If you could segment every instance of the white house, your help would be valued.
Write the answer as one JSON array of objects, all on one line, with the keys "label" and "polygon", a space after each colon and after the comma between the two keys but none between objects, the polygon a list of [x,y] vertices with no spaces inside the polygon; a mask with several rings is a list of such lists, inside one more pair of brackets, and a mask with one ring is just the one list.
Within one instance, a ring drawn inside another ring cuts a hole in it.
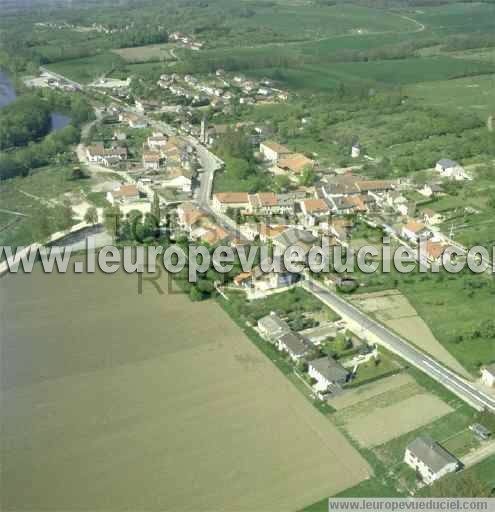
[{"label": "white house", "polygon": [[308,351],[308,347],[304,340],[302,336],[296,333],[291,332],[283,335],[277,340],[277,346],[280,351],[288,353],[291,359],[295,362],[299,361],[306,355]]},{"label": "white house", "polygon": [[274,163],[281,159],[286,157],[292,153],[289,149],[282,145],[272,141],[265,141],[260,144],[260,151],[264,158],[269,161]]},{"label": "white house", "polygon": [[259,332],[266,338],[273,341],[277,340],[280,337],[291,332],[290,326],[275,313],[271,312],[270,314],[266,316],[259,319],[257,324]]},{"label": "white house", "polygon": [[213,199],[213,209],[219,212],[224,213],[230,208],[237,209],[244,209],[249,207],[249,197],[247,193],[237,192],[226,192],[222,193],[218,193],[214,194]]},{"label": "white house", "polygon": [[405,463],[420,474],[424,482],[429,485],[443,476],[449,473],[457,471],[461,466],[460,461],[446,450],[439,444],[429,437],[418,437],[406,447],[404,458]]},{"label": "white house", "polygon": [[308,373],[310,377],[316,380],[316,382],[313,387],[317,392],[326,392],[330,386],[337,384],[344,384],[347,380],[349,376],[349,372],[330,356],[327,356],[308,362]]},{"label": "white house", "polygon": [[143,154],[143,168],[148,169],[159,170],[161,165],[162,159],[160,153],[155,151],[144,151]]},{"label": "white house", "polygon": [[489,387],[495,387],[495,363],[492,364],[484,367],[483,367],[481,371],[481,380],[483,384]]},{"label": "white house", "polygon": [[407,239],[415,242],[419,242],[421,240],[431,238],[433,235],[432,231],[426,225],[419,223],[415,221],[409,221],[402,229],[402,236]]},{"label": "white house", "polygon": [[112,191],[107,192],[106,198],[112,205],[119,204],[128,204],[137,201],[140,197],[138,189],[136,185],[129,184],[131,185],[121,185],[116,189]]},{"label": "white house", "polygon": [[461,181],[469,178],[464,169],[458,162],[448,159],[442,159],[437,162],[435,169],[439,172],[441,176],[452,180]]}]

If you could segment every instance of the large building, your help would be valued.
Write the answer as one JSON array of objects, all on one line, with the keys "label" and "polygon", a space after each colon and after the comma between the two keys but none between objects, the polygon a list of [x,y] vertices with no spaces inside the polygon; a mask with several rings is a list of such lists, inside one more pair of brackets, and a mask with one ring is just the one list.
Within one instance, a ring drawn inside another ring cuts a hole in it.
[{"label": "large building", "polygon": [[460,461],[430,437],[418,437],[406,447],[404,458],[404,462],[420,474],[424,482],[429,485],[443,476],[449,473],[457,471],[461,465]]}]

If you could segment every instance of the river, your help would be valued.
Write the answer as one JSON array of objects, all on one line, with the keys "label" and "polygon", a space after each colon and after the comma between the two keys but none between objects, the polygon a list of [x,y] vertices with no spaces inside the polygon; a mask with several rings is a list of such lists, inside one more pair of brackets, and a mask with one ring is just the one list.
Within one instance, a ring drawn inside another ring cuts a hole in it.
[{"label": "river", "polygon": [[[0,69],[0,109],[14,102],[17,96],[13,83],[5,72]],[[58,112],[51,112],[51,131],[57,131],[69,125],[71,121],[71,117]]]}]

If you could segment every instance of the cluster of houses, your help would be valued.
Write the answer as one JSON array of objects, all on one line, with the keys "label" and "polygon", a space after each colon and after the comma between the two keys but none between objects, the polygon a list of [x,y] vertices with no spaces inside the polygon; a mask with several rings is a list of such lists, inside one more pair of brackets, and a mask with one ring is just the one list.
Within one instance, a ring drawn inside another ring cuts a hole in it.
[{"label": "cluster of houses", "polygon": [[189,201],[178,206],[177,211],[177,216],[178,226],[181,231],[186,234],[189,240],[205,242],[210,245],[214,245],[229,238],[229,234],[225,229],[220,226],[209,216],[207,212]]},{"label": "cluster of houses", "polygon": [[292,151],[285,146],[276,142],[268,140],[260,143],[259,150],[264,160],[270,164],[273,172],[277,174],[284,173],[288,173],[289,177],[296,178],[303,173],[306,168],[313,169],[316,165],[315,161],[300,153],[296,153]]},{"label": "cluster of houses", "polygon": [[102,143],[99,143],[86,147],[86,157],[88,162],[102,165],[108,167],[119,163],[126,160],[128,156],[128,152],[126,147],[115,145],[106,149]]},{"label": "cluster of houses", "polygon": [[288,97],[287,92],[273,87],[270,81],[266,80],[259,81],[246,78],[240,75],[228,77],[225,71],[217,70],[214,76],[210,76],[203,78],[188,74],[183,76],[177,73],[161,75],[157,83],[159,87],[178,97],[183,97],[197,104],[210,104],[215,107],[221,104],[227,104],[235,102],[242,105],[253,105],[257,103],[276,102],[286,101]]},{"label": "cluster of houses", "polygon": [[[272,312],[268,315],[258,320],[257,327],[259,333],[268,341],[276,346],[279,351],[287,353],[291,360],[295,362],[304,360],[311,354],[312,342],[306,337],[297,332],[293,332],[285,320],[281,319],[278,315]],[[339,389],[341,385],[345,384],[351,375],[349,371],[333,358],[329,356],[325,356],[310,360],[307,361],[308,369],[308,374],[313,383],[313,388],[315,392],[319,397],[323,397],[329,393]]]},{"label": "cluster of houses", "polygon": [[180,32],[174,32],[169,35],[169,41],[176,42],[182,47],[192,50],[197,51],[201,50],[204,46],[204,43],[195,39],[192,35],[190,35]]}]

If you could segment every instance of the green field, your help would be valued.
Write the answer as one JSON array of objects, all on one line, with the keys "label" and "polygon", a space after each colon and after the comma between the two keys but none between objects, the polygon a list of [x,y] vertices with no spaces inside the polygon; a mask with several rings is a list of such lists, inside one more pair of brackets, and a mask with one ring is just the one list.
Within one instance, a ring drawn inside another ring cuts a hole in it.
[{"label": "green field", "polygon": [[308,65],[300,69],[289,69],[267,68],[248,71],[253,75],[261,77],[265,76],[281,80],[291,88],[326,91],[333,90],[341,83],[352,84],[363,84],[371,86],[386,85],[393,86],[413,84],[417,82],[447,80],[466,75],[478,75],[495,71],[495,64],[488,62],[479,62],[472,60],[463,60],[445,56],[416,58],[367,62],[339,62],[316,66]]},{"label": "green field", "polygon": [[[481,76],[476,76],[451,80],[440,80],[433,83],[420,83],[409,86],[405,88],[405,93],[423,104],[441,108],[453,112],[460,114],[467,113],[476,113],[484,120],[495,112],[495,74],[489,74]],[[495,58],[492,57],[491,63],[495,63]]]},{"label": "green field", "polygon": [[176,46],[172,44],[158,44],[152,45],[116,49],[112,51],[128,62],[158,61],[169,60],[173,60],[174,58],[170,51]]},{"label": "green field", "polygon": [[[38,214],[42,205],[61,204],[61,197],[68,192],[74,193],[87,192],[93,182],[89,179],[77,180],[69,180],[68,176],[70,168],[53,166],[38,169],[32,174],[26,177],[20,177],[0,182],[0,203],[4,209],[21,213],[26,216],[16,216],[12,214],[3,214],[0,218],[0,246],[13,246],[28,245],[33,242],[33,220]],[[19,220],[13,223],[15,219]]]},{"label": "green field", "polygon": [[58,62],[45,66],[50,70],[77,82],[84,83],[89,83],[95,80],[101,76],[109,73],[115,68],[121,66],[123,62],[122,58],[115,54],[110,52],[100,54],[95,56]]}]

